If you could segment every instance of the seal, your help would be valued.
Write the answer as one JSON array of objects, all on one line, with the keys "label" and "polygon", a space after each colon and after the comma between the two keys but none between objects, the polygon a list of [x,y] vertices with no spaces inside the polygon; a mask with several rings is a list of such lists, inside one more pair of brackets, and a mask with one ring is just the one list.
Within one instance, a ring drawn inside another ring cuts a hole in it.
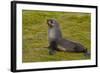
[{"label": "seal", "polygon": [[91,55],[90,54],[90,52],[88,52],[86,48],[81,44],[76,42],[70,41],[72,40],[65,39],[62,37],[61,28],[60,30],[59,24],[56,19],[49,19],[47,20],[48,28],[48,33],[49,47],[49,54],[52,55],[56,53],[56,51],[60,51],[69,52],[82,52],[87,56]]}]

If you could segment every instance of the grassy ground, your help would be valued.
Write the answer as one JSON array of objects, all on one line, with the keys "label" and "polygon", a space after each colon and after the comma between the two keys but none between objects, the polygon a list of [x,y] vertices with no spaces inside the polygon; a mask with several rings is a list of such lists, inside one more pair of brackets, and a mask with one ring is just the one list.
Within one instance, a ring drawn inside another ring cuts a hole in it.
[{"label": "grassy ground", "polygon": [[82,54],[84,53],[76,53],[62,52],[58,52],[54,55],[49,55],[48,52],[48,48],[44,48],[48,46],[48,40],[47,36],[48,37],[47,33],[48,27],[46,21],[46,20],[50,18],[54,18],[60,23],[60,27],[62,32],[63,37],[67,39],[72,40],[76,42],[78,42],[82,44],[87,48],[88,48],[89,51],[91,47],[90,46],[91,43],[90,38],[91,37],[90,35],[91,33],[90,28],[90,24],[91,20],[90,22],[91,17],[89,13],[83,13],[67,12],[55,12],[39,11],[25,10],[24,9],[22,13],[23,29],[23,48],[22,55],[23,53],[22,60],[24,62],[39,62],[50,61],[54,61],[71,60],[80,60],[89,59],[91,58],[87,58]]}]

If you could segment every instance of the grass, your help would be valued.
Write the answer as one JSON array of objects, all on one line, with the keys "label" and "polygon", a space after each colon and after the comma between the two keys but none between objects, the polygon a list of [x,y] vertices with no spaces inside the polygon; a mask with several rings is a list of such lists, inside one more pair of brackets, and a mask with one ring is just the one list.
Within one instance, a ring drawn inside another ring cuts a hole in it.
[{"label": "grass", "polygon": [[70,40],[81,43],[82,44],[90,51],[91,49],[90,45],[91,43],[90,35],[91,33],[90,29],[91,25],[90,24],[91,20],[89,19],[91,19],[91,15],[88,13],[69,12],[57,12],[41,11],[24,10],[22,12],[23,35],[22,39],[23,39],[22,57],[22,61],[26,63],[29,62],[38,62],[53,61],[76,60],[80,60],[91,59],[89,58],[91,57],[87,58],[82,54],[84,53],[79,53],[63,52],[58,52],[54,55],[49,55],[48,52],[48,48],[44,48],[48,46],[48,37],[47,33],[48,31],[48,27],[46,21],[46,20],[50,18],[54,18],[60,23],[60,27],[62,32],[63,37]]}]

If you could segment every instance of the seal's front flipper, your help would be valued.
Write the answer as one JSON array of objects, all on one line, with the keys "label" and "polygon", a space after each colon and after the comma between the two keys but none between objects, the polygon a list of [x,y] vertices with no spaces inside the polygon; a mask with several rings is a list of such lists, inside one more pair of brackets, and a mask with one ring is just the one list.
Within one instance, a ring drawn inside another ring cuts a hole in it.
[{"label": "seal's front flipper", "polygon": [[49,51],[49,55],[54,55],[56,52],[56,50],[50,49]]}]

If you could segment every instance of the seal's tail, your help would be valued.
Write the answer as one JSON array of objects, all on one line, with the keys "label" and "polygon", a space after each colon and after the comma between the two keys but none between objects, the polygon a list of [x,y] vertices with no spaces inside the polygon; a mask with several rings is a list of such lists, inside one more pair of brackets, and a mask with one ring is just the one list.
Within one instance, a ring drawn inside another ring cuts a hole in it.
[{"label": "seal's tail", "polygon": [[86,57],[90,57],[91,55],[91,54],[86,48],[86,52],[85,50],[84,54]]}]

